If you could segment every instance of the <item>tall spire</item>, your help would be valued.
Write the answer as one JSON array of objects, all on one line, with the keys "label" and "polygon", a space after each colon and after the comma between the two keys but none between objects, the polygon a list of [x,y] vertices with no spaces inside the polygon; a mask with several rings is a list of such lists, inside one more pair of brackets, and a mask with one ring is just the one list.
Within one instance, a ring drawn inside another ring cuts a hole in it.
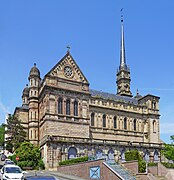
[{"label": "tall spire", "polygon": [[[130,90],[130,82],[131,80],[130,75],[130,71],[126,63],[125,50],[124,33],[123,14],[122,16],[121,14],[121,40],[120,45],[121,43],[120,50],[120,61],[119,70],[117,72],[117,82],[116,80],[117,86],[117,95],[126,96],[132,97],[132,94]],[[121,11],[122,13],[122,10]]]},{"label": "tall spire", "polygon": [[125,50],[124,34],[124,26],[123,19],[123,15],[121,15],[121,35],[120,50],[120,65],[119,69],[127,69],[126,61]]}]

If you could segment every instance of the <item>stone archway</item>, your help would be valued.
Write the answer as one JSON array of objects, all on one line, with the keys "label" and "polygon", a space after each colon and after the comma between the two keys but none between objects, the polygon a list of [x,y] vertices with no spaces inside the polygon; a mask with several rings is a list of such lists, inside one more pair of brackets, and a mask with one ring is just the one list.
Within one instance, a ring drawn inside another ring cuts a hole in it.
[{"label": "stone archway", "polygon": [[70,147],[68,150],[68,159],[72,159],[77,157],[77,149],[74,147]]},{"label": "stone archway", "polygon": [[155,150],[154,155],[154,162],[159,162],[159,154],[157,150]]},{"label": "stone archway", "polygon": [[121,160],[120,158],[121,162],[125,162],[125,151],[124,147],[121,151]]},{"label": "stone archway", "polygon": [[144,160],[147,162],[149,162],[149,156],[150,154],[148,150],[147,150],[144,155]]},{"label": "stone archway", "polygon": [[96,152],[96,159],[102,159],[103,156],[101,148],[100,150],[99,148]]},{"label": "stone archway", "polygon": [[114,160],[114,153],[113,149],[110,149],[108,152],[108,160]]}]

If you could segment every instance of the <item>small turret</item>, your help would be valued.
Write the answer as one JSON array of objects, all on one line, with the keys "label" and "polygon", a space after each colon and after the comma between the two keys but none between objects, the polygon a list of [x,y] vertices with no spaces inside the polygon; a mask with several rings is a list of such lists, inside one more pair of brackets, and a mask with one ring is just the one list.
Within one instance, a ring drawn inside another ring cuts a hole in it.
[{"label": "small turret", "polygon": [[29,90],[29,128],[28,139],[29,139],[31,143],[38,145],[39,137],[39,131],[38,133],[39,125],[39,117],[38,104],[39,88],[41,79],[40,76],[40,72],[38,68],[36,67],[36,63],[33,64],[35,65],[31,68],[28,79],[29,79],[30,83]]},{"label": "small turret", "polygon": [[40,78],[40,72],[38,68],[36,67],[36,63],[34,63],[34,65],[31,69],[29,75],[29,79],[33,78],[31,77],[36,77]]},{"label": "small turret", "polygon": [[26,86],[23,91],[22,96],[22,103],[23,101],[22,106],[28,105],[29,92],[29,88],[27,83]]}]

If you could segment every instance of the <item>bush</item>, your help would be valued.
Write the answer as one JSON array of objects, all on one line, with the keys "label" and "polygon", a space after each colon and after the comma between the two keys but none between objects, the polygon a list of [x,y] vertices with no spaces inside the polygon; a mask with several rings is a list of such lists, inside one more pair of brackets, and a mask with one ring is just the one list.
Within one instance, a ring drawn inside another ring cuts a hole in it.
[{"label": "bush", "polygon": [[141,161],[138,162],[138,171],[139,173],[143,173],[146,172],[146,162],[141,160]]},{"label": "bush", "polygon": [[170,168],[174,169],[174,164],[172,163],[162,162],[162,163],[166,168]]},{"label": "bush", "polygon": [[42,159],[40,159],[38,163],[38,170],[39,168],[43,170],[44,168],[45,170],[45,166],[44,163]]},{"label": "bush", "polygon": [[67,160],[60,162],[59,163],[60,166],[63,165],[75,164],[78,163],[88,161],[88,157],[86,156],[84,157],[82,157],[73,159]]},{"label": "bush", "polygon": [[142,159],[140,153],[139,154],[138,150],[133,150],[125,152],[125,160],[128,161],[136,160],[141,161]]},{"label": "bush", "polygon": [[157,163],[153,162],[150,162],[149,161],[148,166],[152,167],[153,166],[157,166]]}]

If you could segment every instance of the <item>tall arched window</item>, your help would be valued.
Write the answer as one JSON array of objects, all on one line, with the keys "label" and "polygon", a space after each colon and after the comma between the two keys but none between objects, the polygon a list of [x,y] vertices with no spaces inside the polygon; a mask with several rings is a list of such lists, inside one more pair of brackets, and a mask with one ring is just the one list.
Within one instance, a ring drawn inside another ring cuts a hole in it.
[{"label": "tall arched window", "polygon": [[124,121],[124,129],[127,129],[127,118],[125,116]]},{"label": "tall arched window", "polygon": [[153,124],[153,132],[156,132],[156,121],[154,119]]},{"label": "tall arched window", "polygon": [[32,131],[31,129],[30,134],[31,140],[32,138]]},{"label": "tall arched window", "polygon": [[134,119],[134,131],[136,131],[136,119]]},{"label": "tall arched window", "polygon": [[58,101],[58,114],[62,114],[63,113],[62,110],[62,98],[59,98]]},{"label": "tall arched window", "polygon": [[66,102],[66,115],[70,115],[70,101],[69,98]]},{"label": "tall arched window", "polygon": [[114,128],[117,128],[117,119],[115,115],[114,118]]},{"label": "tall arched window", "polygon": [[103,127],[106,127],[106,115],[104,113],[103,118]]},{"label": "tall arched window", "polygon": [[74,116],[78,116],[78,102],[76,101],[74,101]]},{"label": "tall arched window", "polygon": [[94,115],[96,114],[92,113],[91,116],[91,126],[94,126]]}]

